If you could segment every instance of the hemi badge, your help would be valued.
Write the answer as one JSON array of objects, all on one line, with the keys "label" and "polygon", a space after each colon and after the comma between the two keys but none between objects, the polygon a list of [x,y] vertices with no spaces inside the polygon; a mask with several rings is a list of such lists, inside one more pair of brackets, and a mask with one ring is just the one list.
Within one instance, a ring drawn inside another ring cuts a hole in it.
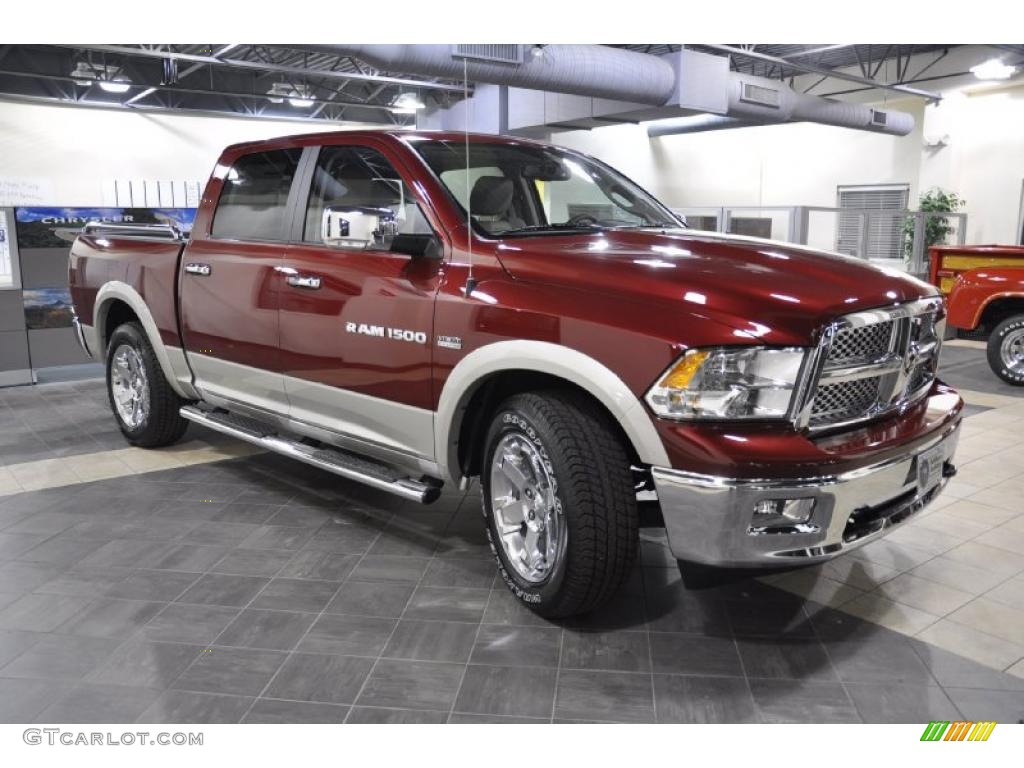
[{"label": "hemi badge", "polygon": [[460,337],[439,335],[437,338],[437,346],[444,348],[457,350],[461,350],[462,346],[462,340]]}]

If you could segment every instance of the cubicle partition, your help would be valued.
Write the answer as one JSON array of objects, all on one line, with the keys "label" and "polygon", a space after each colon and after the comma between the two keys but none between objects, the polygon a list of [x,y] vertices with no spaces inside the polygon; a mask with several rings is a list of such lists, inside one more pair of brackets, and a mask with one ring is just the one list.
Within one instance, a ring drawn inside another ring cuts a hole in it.
[{"label": "cubicle partition", "polygon": [[22,208],[1,208],[0,223],[0,387],[101,374],[101,367],[87,358],[78,346],[72,327],[72,309],[68,286],[68,256],[71,245],[82,226],[89,221],[104,221],[124,223],[151,223],[168,222],[186,230],[191,228],[195,209],[105,208]]}]

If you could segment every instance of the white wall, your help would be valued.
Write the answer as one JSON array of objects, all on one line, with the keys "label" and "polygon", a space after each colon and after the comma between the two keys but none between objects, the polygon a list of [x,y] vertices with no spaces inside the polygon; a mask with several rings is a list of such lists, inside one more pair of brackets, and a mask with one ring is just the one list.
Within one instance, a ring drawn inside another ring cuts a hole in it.
[{"label": "white wall", "polygon": [[[907,137],[897,137],[814,124],[791,124],[705,132],[648,139],[645,127],[634,124],[554,135],[554,141],[598,156],[617,167],[672,206],[775,205],[835,205],[837,184],[909,183],[914,196],[919,175],[921,136],[919,127]],[[903,101],[886,105],[914,113],[920,127],[922,105]]]},{"label": "white wall", "polygon": [[268,120],[34,104],[0,101],[0,178],[36,178],[46,181],[53,197],[44,204],[58,206],[98,206],[104,204],[102,185],[105,179],[141,178],[165,180],[206,180],[222,148],[237,142],[329,129],[326,124],[303,121]]},{"label": "white wall", "polygon": [[[836,186],[854,184],[909,183],[913,208],[919,194],[934,186],[958,193],[967,200],[968,243],[1016,243],[1024,168],[1024,88],[1019,83],[978,93],[978,81],[946,91],[941,107],[926,107],[920,99],[890,100],[884,106],[913,113],[918,127],[905,138],[819,125],[797,124],[745,128],[648,139],[644,126],[626,125],[555,134],[553,141],[597,156],[615,166],[673,207],[805,205],[836,206]],[[949,134],[948,147],[926,149],[924,139]]]},{"label": "white wall", "polygon": [[968,243],[1016,243],[1019,236],[1019,222],[1022,188],[1024,184],[1024,86],[987,92],[979,91],[947,95],[939,107],[928,107],[926,118],[926,135],[935,138],[948,135],[948,145],[923,151],[921,187],[938,186],[956,192],[964,197],[968,214]]}]

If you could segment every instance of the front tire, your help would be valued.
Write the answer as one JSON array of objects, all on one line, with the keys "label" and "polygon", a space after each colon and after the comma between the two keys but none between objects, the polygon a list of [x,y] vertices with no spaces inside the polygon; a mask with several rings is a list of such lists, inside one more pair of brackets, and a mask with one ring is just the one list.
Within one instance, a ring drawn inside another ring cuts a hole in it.
[{"label": "front tire", "polygon": [[989,365],[999,378],[1012,385],[1024,387],[1024,315],[1017,315],[1006,319],[996,326],[988,338],[987,353]]},{"label": "front tire", "polygon": [[584,395],[556,390],[513,395],[500,405],[487,432],[481,475],[484,513],[490,545],[503,580],[515,596],[536,613],[549,618],[561,618],[589,612],[607,601],[630,575],[638,547],[638,513],[629,456],[608,415]]},{"label": "front tire", "polygon": [[179,411],[185,403],[172,389],[164,376],[152,347],[139,323],[130,321],[115,329],[107,349],[106,376],[108,395],[113,413],[121,431],[130,444],[141,447],[152,448],[173,444],[183,436],[189,422],[181,417]]}]

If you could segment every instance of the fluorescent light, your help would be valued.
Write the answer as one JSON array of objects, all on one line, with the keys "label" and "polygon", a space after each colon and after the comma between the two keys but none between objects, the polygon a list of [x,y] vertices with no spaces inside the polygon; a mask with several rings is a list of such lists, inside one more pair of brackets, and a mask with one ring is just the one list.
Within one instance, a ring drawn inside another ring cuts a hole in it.
[{"label": "fluorescent light", "polygon": [[127,92],[131,87],[131,83],[125,79],[121,78],[117,78],[113,80],[102,80],[98,81],[98,84],[101,89],[107,92],[119,94]]},{"label": "fluorescent light", "polygon": [[978,79],[985,80],[1005,80],[1011,77],[1018,69],[1014,66],[1005,64],[999,59],[991,59],[980,64],[970,68],[970,70]]},{"label": "fluorescent light", "polygon": [[412,114],[425,108],[425,104],[417,97],[415,93],[408,92],[400,94],[392,103],[391,111],[396,114]]}]

